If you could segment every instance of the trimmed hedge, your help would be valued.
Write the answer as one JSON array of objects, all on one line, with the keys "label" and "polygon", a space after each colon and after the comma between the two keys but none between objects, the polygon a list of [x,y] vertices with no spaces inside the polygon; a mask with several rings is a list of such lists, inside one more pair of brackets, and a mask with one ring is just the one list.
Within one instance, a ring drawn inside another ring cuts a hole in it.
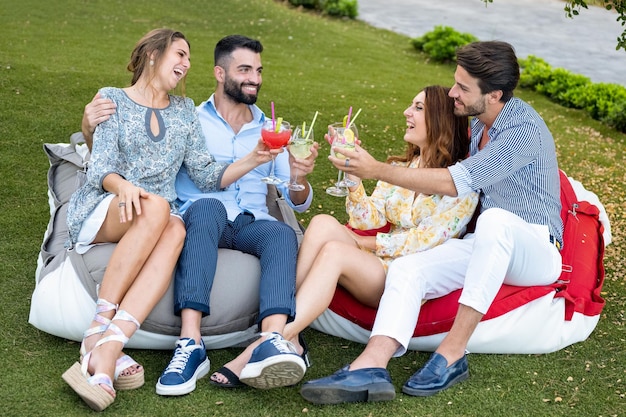
[{"label": "trimmed hedge", "polygon": [[529,56],[528,58],[519,60],[522,70],[520,80],[520,87],[532,89],[545,95],[554,101],[566,107],[585,110],[591,117],[622,132],[626,132],[626,87],[617,84],[607,83],[592,83],[588,77],[576,74],[561,68],[554,69],[543,60],[534,56]]},{"label": "trimmed hedge", "polygon": [[346,17],[353,19],[358,15],[358,5],[357,0],[289,0],[289,3],[295,6],[301,6],[306,8],[318,10],[331,16]]}]

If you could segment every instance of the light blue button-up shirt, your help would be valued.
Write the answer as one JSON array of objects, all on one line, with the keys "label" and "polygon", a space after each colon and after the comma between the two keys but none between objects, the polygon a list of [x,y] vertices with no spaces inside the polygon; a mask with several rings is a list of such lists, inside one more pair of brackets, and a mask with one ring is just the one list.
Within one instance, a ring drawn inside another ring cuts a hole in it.
[{"label": "light blue button-up shirt", "polygon": [[[175,185],[180,205],[180,211],[184,212],[192,203],[201,198],[215,198],[220,200],[224,205],[227,211],[229,220],[233,220],[243,211],[251,212],[257,220],[277,220],[269,215],[266,203],[267,185],[260,180],[269,174],[271,163],[268,162],[254,169],[226,188],[221,191],[204,193],[193,183],[184,167],[180,171],[177,176]],[[233,130],[217,111],[214,102],[214,94],[206,101],[196,107],[209,151],[218,162],[232,163],[244,157],[254,149],[261,135],[261,127],[265,119],[263,112],[255,105],[249,106],[253,116],[252,121],[244,125],[236,135]],[[275,175],[287,182],[290,176],[289,157],[287,150],[276,156],[275,167]],[[296,212],[303,212],[309,208],[313,195],[311,186],[309,194],[305,202],[299,205],[294,205],[289,196],[289,191],[285,185],[276,186],[289,204]]]}]

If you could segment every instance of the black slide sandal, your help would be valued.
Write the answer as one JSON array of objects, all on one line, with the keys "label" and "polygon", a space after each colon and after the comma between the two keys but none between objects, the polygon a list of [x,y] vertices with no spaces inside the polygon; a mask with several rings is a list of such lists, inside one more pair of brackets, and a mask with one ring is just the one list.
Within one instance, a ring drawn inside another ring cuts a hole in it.
[{"label": "black slide sandal", "polygon": [[236,388],[245,386],[246,385],[239,381],[239,377],[232,372],[231,370],[224,366],[212,374],[211,377],[217,373],[222,374],[229,381],[225,383],[216,381],[211,378],[209,380],[211,384],[224,388]]}]

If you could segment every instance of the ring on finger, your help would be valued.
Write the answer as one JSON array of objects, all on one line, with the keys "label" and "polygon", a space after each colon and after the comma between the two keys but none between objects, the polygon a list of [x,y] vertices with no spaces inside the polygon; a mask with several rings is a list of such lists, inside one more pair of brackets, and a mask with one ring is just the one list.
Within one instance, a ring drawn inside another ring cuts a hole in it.
[{"label": "ring on finger", "polygon": [[126,203],[124,202],[119,202],[118,207],[125,207],[126,205]]},{"label": "ring on finger", "polygon": [[349,167],[349,165],[350,159],[348,158],[346,158],[345,163],[345,167]]}]

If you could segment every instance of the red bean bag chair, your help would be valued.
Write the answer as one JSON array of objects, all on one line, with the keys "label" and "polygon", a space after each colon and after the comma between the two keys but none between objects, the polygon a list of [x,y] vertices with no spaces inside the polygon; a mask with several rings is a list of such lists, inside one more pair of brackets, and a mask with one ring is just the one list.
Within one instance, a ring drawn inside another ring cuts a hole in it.
[{"label": "red bean bag chair", "polygon": [[[561,171],[561,194],[562,208],[561,215],[564,222],[563,271],[557,283],[545,286],[521,287],[503,285],[492,305],[481,321],[469,342],[467,350],[477,353],[549,353],[586,339],[595,328],[605,303],[600,294],[604,278],[603,258],[605,245],[609,244],[611,239],[609,222],[603,207],[595,195]],[[363,305],[342,288],[338,287],[330,306],[311,326],[319,331],[361,343],[367,343],[377,310]],[[409,346],[411,350],[434,351],[451,327],[457,311],[461,289],[446,296],[426,302],[422,308]]]}]

